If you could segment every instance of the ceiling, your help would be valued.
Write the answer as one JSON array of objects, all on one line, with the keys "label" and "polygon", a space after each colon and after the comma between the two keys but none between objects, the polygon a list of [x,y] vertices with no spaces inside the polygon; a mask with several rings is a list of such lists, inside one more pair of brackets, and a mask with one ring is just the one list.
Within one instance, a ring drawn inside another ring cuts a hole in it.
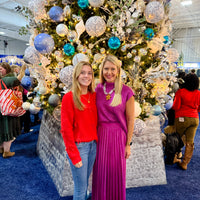
[{"label": "ceiling", "polygon": [[180,3],[187,0],[171,0],[170,15],[171,20],[172,18],[172,24],[174,29],[187,28],[200,28],[200,0],[190,0],[192,1],[192,5],[184,6]]},{"label": "ceiling", "polygon": [[[16,39],[28,42],[30,36],[28,35],[19,36],[18,31],[22,26],[24,26],[28,23],[25,17],[15,11],[15,7],[24,5],[24,6],[28,6],[28,4],[29,0],[0,0],[0,32],[4,32],[7,34],[1,35],[0,36],[0,40],[5,40],[3,39],[9,40],[9,38],[12,39]],[[184,28],[199,28],[200,30],[200,0],[192,0],[192,5],[184,6],[182,6],[180,2],[184,0],[171,0],[170,14],[170,18],[171,18],[173,23],[172,24],[174,30],[176,30]]]}]

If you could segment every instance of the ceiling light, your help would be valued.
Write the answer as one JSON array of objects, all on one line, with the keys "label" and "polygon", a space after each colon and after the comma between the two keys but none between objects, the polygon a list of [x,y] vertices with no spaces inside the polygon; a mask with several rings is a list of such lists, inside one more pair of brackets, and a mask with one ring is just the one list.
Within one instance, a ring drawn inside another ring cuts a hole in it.
[{"label": "ceiling light", "polygon": [[192,0],[185,0],[181,2],[182,7],[183,6],[187,6],[192,4]]},{"label": "ceiling light", "polygon": [[0,32],[0,35],[4,35],[6,33],[4,32]]}]

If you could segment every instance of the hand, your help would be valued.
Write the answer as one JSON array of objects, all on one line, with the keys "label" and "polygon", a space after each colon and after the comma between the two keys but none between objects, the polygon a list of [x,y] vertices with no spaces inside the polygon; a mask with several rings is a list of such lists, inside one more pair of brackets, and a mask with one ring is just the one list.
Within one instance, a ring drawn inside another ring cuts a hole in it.
[{"label": "hand", "polygon": [[125,158],[128,159],[129,158],[131,154],[131,150],[130,145],[126,145],[125,150]]},{"label": "hand", "polygon": [[83,163],[82,165],[82,161],[79,162],[74,165],[77,169],[78,168],[82,167]]}]

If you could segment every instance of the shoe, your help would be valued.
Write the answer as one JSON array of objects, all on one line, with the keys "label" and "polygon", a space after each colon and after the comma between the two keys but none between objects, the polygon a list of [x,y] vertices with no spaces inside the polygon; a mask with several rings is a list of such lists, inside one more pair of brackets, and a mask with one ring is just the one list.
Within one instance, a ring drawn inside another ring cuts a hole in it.
[{"label": "shoe", "polygon": [[176,153],[173,160],[173,164],[177,163],[180,164],[181,163],[181,159],[178,158],[178,153]]},{"label": "shoe", "polygon": [[182,168],[180,169],[187,170],[187,165],[189,164],[193,154],[194,146],[194,142],[193,144],[187,143],[186,143],[184,156],[182,162],[178,165]]},{"label": "shoe", "polygon": [[4,151],[3,147],[0,148],[0,153],[2,154]]},{"label": "shoe", "polygon": [[3,154],[3,158],[7,158],[11,157],[15,155],[15,152],[4,152]]}]

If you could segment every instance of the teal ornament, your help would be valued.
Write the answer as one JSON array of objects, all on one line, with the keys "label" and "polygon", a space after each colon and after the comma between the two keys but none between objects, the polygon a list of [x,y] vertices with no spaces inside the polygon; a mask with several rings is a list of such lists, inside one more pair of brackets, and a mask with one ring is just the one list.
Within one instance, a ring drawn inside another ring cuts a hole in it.
[{"label": "teal ornament", "polygon": [[151,111],[154,116],[159,116],[161,114],[162,110],[160,106],[159,105],[155,105],[153,106]]},{"label": "teal ornament", "polygon": [[78,0],[78,5],[81,9],[85,9],[86,8],[90,5],[89,4],[88,0]]},{"label": "teal ornament", "polygon": [[67,56],[71,56],[75,53],[75,49],[74,46],[69,43],[68,43],[64,45],[64,52]]},{"label": "teal ornament", "polygon": [[149,28],[145,29],[144,33],[146,37],[147,40],[151,40],[154,36],[154,32],[153,29]]},{"label": "teal ornament", "polygon": [[110,49],[115,50],[119,48],[121,44],[120,39],[119,38],[114,36],[115,37],[111,37],[108,41],[108,45]]},{"label": "teal ornament", "polygon": [[169,42],[169,36],[164,36],[163,38],[165,39],[163,43],[166,44]]}]

